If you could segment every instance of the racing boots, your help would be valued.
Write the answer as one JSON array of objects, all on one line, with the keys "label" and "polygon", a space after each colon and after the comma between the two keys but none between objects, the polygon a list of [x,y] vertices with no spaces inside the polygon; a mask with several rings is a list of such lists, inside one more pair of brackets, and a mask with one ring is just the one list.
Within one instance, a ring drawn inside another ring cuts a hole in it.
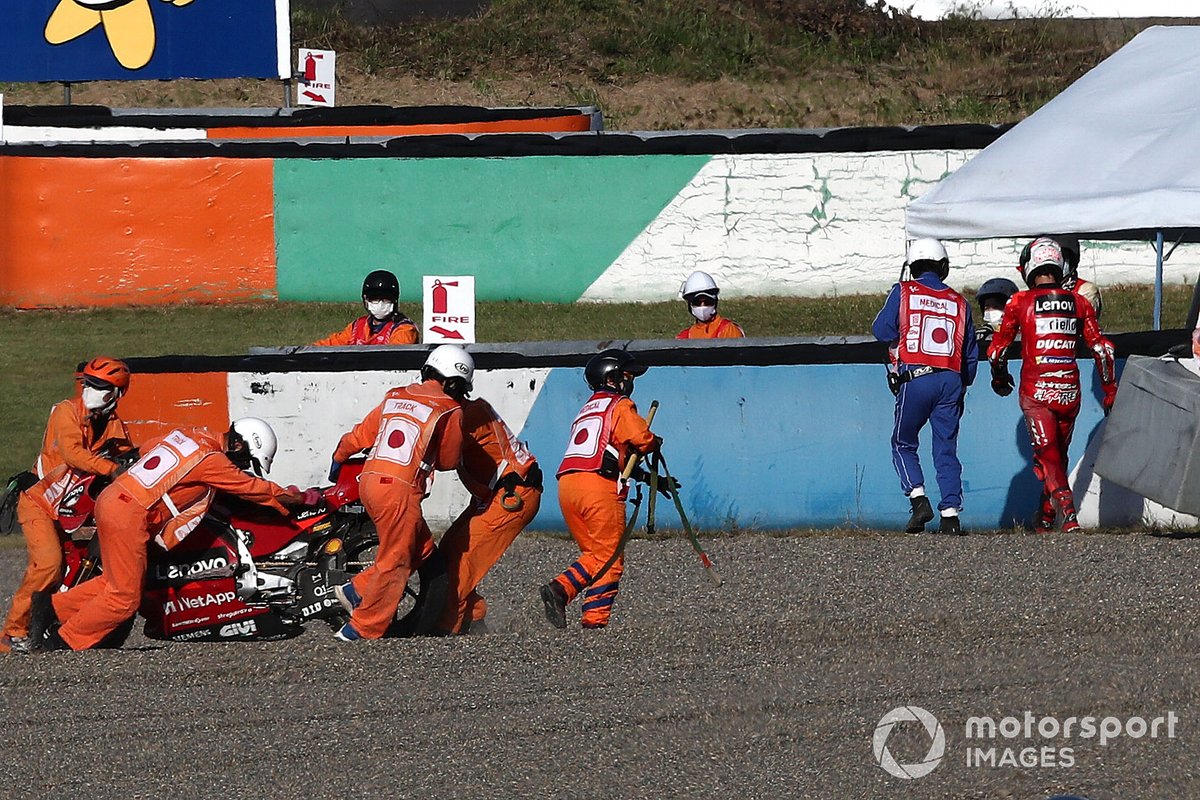
[{"label": "racing boots", "polygon": [[1071,491],[1067,488],[1054,493],[1054,502],[1057,507],[1062,513],[1063,520],[1061,527],[1062,532],[1076,532],[1082,530],[1082,527],[1078,521]]},{"label": "racing boots", "polygon": [[1057,514],[1057,510],[1049,494],[1044,491],[1041,496],[1039,511],[1034,523],[1035,532],[1042,533],[1048,533],[1054,531]]},{"label": "racing boots", "polygon": [[934,519],[934,512],[928,496],[922,495],[917,497],[911,497],[910,502],[912,510],[912,514],[905,529],[907,533],[920,533],[924,531],[926,524]]}]

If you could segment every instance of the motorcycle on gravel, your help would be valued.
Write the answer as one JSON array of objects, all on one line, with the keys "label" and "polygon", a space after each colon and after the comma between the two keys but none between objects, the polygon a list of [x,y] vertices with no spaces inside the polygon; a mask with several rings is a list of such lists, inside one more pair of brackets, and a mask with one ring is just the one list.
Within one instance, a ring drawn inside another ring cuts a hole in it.
[{"label": "motorcycle on gravel", "polygon": [[[146,581],[139,613],[145,619],[144,634],[151,639],[178,641],[268,640],[298,636],[309,621],[322,620],[337,629],[347,617],[333,590],[372,563],[378,543],[376,531],[358,497],[358,480],[364,459],[348,460],[334,485],[323,489],[319,505],[285,513],[220,494],[200,525],[170,552],[151,543]],[[102,571],[92,513],[102,482],[86,475],[60,503],[60,521],[64,534],[64,589],[77,585]],[[444,604],[447,578],[439,553],[422,566],[407,589],[399,618],[389,631],[389,636],[412,636],[430,632]],[[117,647],[127,636],[135,620],[131,620],[104,644]]]}]

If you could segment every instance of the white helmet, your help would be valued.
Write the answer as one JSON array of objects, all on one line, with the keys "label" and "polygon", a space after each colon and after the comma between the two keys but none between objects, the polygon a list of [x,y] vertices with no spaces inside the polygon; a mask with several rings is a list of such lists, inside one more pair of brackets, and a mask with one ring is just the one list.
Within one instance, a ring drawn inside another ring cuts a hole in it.
[{"label": "white helmet", "polygon": [[683,282],[680,292],[681,296],[685,299],[690,295],[702,293],[709,294],[717,296],[719,292],[717,285],[711,275],[702,271],[695,271]]},{"label": "white helmet", "polygon": [[[944,281],[949,275],[949,261],[945,248],[939,240],[931,238],[923,238],[912,241],[909,245],[905,264],[908,268],[910,274],[914,279],[926,272],[932,272]],[[922,266],[914,269],[918,263]]]},{"label": "white helmet", "polygon": [[921,260],[936,261],[948,260],[947,252],[939,240],[931,238],[921,238],[911,242],[908,247],[906,264],[910,264]]},{"label": "white helmet", "polygon": [[465,383],[465,391],[470,392],[473,387],[473,378],[475,367],[473,357],[462,347],[450,344],[443,344],[431,351],[422,369],[422,376],[428,378],[427,372],[433,372],[445,380],[460,379]]},{"label": "white helmet", "polygon": [[[239,464],[243,469],[250,468],[260,477],[268,474],[277,450],[277,437],[271,426],[263,419],[252,417],[245,417],[232,422],[230,432],[237,435],[246,445],[246,465]],[[235,441],[230,441],[231,449]]]}]

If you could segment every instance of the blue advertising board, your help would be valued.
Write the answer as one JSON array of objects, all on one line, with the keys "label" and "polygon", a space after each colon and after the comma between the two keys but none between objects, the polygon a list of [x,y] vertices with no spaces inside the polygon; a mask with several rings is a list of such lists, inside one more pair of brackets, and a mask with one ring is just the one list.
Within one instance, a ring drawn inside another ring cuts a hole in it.
[{"label": "blue advertising board", "polygon": [[77,82],[101,80],[136,80],[242,78],[284,78],[290,74],[290,31],[287,0],[22,0],[5,4],[0,23],[0,82]]}]

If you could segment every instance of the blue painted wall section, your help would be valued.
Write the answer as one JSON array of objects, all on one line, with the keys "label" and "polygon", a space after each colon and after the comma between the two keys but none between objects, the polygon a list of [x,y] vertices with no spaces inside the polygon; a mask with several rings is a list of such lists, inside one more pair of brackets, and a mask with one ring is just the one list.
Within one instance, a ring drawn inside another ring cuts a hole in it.
[{"label": "blue painted wall section", "polygon": [[[637,382],[634,398],[643,414],[655,398],[661,402],[653,429],[665,439],[664,451],[673,474],[683,482],[682,496],[691,521],[703,529],[767,529],[847,526],[896,529],[908,519],[909,506],[892,466],[890,446],[894,401],[885,384],[883,365],[797,365],[761,367],[654,367]],[[1024,524],[1034,512],[1041,486],[1031,472],[1031,450],[1015,394],[1003,399],[991,393],[984,368],[976,385],[969,390],[958,444],[964,479],[964,526],[993,528]],[[582,379],[582,370],[552,370],[521,434],[550,474],[556,469],[564,449],[569,424],[590,393]],[[1092,388],[1079,414],[1071,455],[1078,460],[1103,417],[1098,381],[1090,361],[1080,361],[1085,387]],[[532,527],[545,530],[564,530],[553,479],[548,481],[541,512]],[[920,444],[928,489],[936,501],[937,494],[927,431]],[[678,527],[671,504],[659,504],[659,527]],[[1019,382],[1019,362],[1012,363],[1013,373]]]}]

